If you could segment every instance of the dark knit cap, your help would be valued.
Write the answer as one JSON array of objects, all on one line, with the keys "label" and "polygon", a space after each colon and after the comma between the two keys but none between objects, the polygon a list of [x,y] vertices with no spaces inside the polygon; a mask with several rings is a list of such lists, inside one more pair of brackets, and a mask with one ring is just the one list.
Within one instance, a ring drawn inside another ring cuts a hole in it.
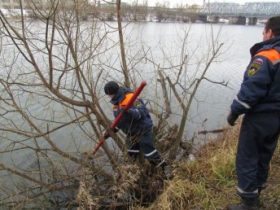
[{"label": "dark knit cap", "polygon": [[119,88],[119,86],[116,82],[112,81],[111,81],[107,83],[106,84],[104,87],[104,91],[106,95],[114,95],[118,92]]}]

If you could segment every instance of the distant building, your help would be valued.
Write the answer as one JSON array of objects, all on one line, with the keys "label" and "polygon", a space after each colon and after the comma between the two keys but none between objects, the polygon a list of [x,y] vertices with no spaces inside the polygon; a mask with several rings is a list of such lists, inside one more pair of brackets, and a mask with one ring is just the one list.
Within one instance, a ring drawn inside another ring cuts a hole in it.
[{"label": "distant building", "polygon": [[[0,8],[7,9],[19,9],[20,7],[20,1],[18,0],[1,0],[0,3]],[[22,2],[24,7],[26,5],[24,5],[26,0],[23,0]]]},{"label": "distant building", "polygon": [[[49,0],[21,0],[23,9],[24,8],[25,9],[35,8],[33,7],[36,6],[36,8],[45,9],[49,8],[51,4],[51,1]],[[20,0],[0,0],[0,8],[7,9],[19,9],[20,7]],[[75,2],[79,4],[79,3],[81,4],[88,3],[88,0],[61,0],[60,2],[60,6],[62,6],[66,8],[73,7],[75,4]]]}]

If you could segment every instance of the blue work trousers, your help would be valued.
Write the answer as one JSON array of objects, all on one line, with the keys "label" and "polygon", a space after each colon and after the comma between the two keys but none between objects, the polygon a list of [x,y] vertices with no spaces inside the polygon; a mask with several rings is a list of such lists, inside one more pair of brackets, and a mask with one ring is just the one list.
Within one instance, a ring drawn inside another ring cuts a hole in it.
[{"label": "blue work trousers", "polygon": [[153,136],[152,129],[150,129],[142,132],[136,135],[131,135],[127,136],[128,152],[129,156],[134,158],[138,157],[139,153],[141,152],[143,153],[145,158],[152,164],[158,167],[159,166],[164,163],[159,153],[155,148],[153,142]]},{"label": "blue work trousers", "polygon": [[280,128],[280,114],[272,113],[249,113],[245,115],[241,127],[237,151],[236,162],[236,166],[238,181],[237,193],[243,198],[254,198],[258,197],[261,189],[265,184],[267,180],[268,176],[269,169],[269,165],[277,144]]}]

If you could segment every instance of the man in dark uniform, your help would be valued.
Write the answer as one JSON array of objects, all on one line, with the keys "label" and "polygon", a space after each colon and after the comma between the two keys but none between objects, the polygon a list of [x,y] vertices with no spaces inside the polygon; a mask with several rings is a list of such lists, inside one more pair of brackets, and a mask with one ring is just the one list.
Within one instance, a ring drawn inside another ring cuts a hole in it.
[{"label": "man in dark uniform", "polygon": [[252,210],[259,209],[259,198],[261,190],[265,188],[269,169],[269,164],[277,144],[280,128],[280,15],[269,19],[266,24],[263,33],[263,42],[258,43],[253,46],[250,51],[252,56],[251,61],[245,73],[243,81],[239,92],[236,98],[231,105],[231,111],[227,119],[229,123],[232,127],[240,114],[245,114],[241,127],[237,151],[236,164],[236,168],[238,181],[237,192],[242,200],[240,204],[227,206],[229,210]]},{"label": "man in dark uniform", "polygon": [[150,114],[142,100],[138,98],[134,103],[132,107],[125,112],[124,109],[129,101],[133,95],[133,92],[129,89],[124,87],[120,87],[116,82],[111,81],[106,84],[104,88],[105,94],[110,96],[113,107],[113,113],[115,117],[121,112],[124,112],[122,118],[116,127],[120,129],[127,135],[128,155],[134,159],[139,156],[140,151],[143,152],[144,156],[150,163],[156,167],[161,167],[164,171],[166,163],[161,157],[159,153],[155,148],[153,142],[153,132],[152,134],[153,123]]}]

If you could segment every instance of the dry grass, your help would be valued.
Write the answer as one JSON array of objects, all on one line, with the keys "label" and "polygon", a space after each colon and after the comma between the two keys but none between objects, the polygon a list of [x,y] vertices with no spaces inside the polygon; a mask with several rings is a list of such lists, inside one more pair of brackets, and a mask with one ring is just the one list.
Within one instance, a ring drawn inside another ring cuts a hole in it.
[{"label": "dry grass", "polygon": [[76,197],[78,204],[79,202],[79,206],[78,210],[86,209],[93,210],[91,209],[96,209],[98,205],[97,204],[94,200],[92,196],[89,191],[89,188],[87,187],[85,182],[80,182],[79,191],[78,189],[77,199]]},{"label": "dry grass", "polygon": [[[236,146],[239,133],[239,127],[237,126],[223,134],[217,141],[205,145],[199,152],[197,160],[193,162],[181,162],[176,169],[174,179],[165,183],[165,188],[163,192],[153,204],[147,209],[154,210],[162,209],[163,210],[186,210],[190,209],[200,210],[198,209],[205,210],[224,209],[229,202],[238,202],[239,198],[236,194],[235,160]],[[279,145],[272,162],[271,174],[269,180],[270,186],[262,194],[262,200],[266,200],[264,209],[273,210],[280,209],[280,152]],[[140,207],[135,209],[141,209],[145,209]]]},{"label": "dry grass", "polygon": [[[92,178],[90,170],[84,172],[90,176],[82,176],[85,178],[81,182],[77,199],[80,209],[131,209],[142,210],[146,209],[153,210],[209,210],[224,209],[228,203],[234,203],[240,201],[236,193],[235,156],[237,142],[239,134],[239,127],[236,126],[219,136],[217,140],[213,141],[202,147],[196,155],[197,159],[191,162],[182,161],[177,164],[173,179],[169,181],[164,181],[164,187],[161,179],[161,174],[155,174],[151,176],[150,171],[133,164],[128,164],[120,165],[121,176],[116,177],[116,182],[109,185],[105,192],[97,191],[98,187],[97,183]],[[269,186],[262,194],[263,205],[265,210],[280,210],[280,146],[278,146],[271,164],[271,173],[268,181]],[[143,207],[143,205],[149,205],[149,207]]]}]

